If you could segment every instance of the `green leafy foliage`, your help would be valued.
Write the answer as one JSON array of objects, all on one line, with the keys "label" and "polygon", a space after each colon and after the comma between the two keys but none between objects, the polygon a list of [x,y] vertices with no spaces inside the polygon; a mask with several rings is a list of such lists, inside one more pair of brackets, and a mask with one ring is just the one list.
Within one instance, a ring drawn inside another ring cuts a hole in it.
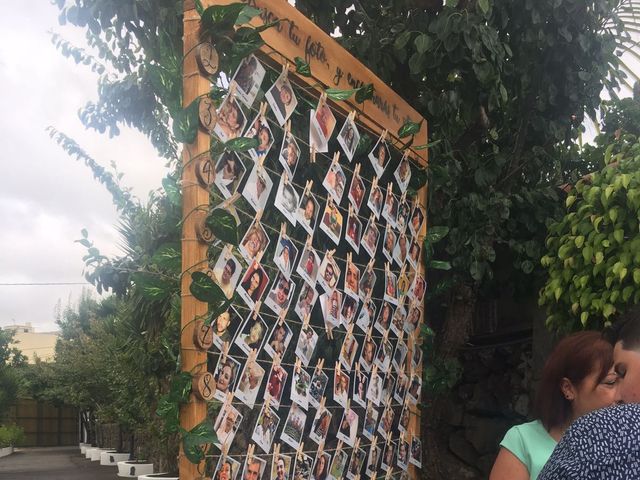
[{"label": "green leafy foliage", "polygon": [[186,108],[179,113],[175,119],[173,125],[173,131],[176,141],[189,144],[194,142],[197,134],[199,122],[198,112],[199,98],[197,98]]},{"label": "green leafy foliage", "polygon": [[414,135],[420,131],[421,126],[422,122],[415,122],[408,120],[403,125],[398,131],[398,135],[401,139],[409,136]]},{"label": "green leafy foliage", "polygon": [[183,449],[185,454],[191,463],[197,464],[205,458],[205,453],[202,446],[211,444],[217,441],[217,437],[213,428],[213,423],[209,420],[205,420],[189,431],[183,431]]},{"label": "green leafy foliage", "polygon": [[206,225],[217,238],[226,243],[236,246],[239,244],[239,237],[238,226],[235,218],[229,211],[221,209],[214,209],[209,214],[206,220]]},{"label": "green leafy foliage", "polygon": [[357,89],[344,89],[330,88],[325,90],[327,97],[333,100],[340,101],[347,100],[352,97],[355,92],[356,94]]},{"label": "green leafy foliage", "polygon": [[310,66],[305,60],[300,57],[295,57],[294,62],[295,60],[296,73],[305,77],[311,77],[311,70]]},{"label": "green leafy foliage", "polygon": [[23,428],[16,425],[0,425],[0,448],[3,448],[13,446],[20,446],[24,440],[25,437]]},{"label": "green leafy foliage", "polygon": [[238,137],[230,140],[224,143],[224,150],[235,152],[246,152],[259,146],[259,140],[256,138],[242,137]]},{"label": "green leafy foliage", "polygon": [[363,103],[367,100],[372,100],[374,93],[374,89],[373,84],[369,83],[364,85],[356,90],[355,99],[357,103]]}]

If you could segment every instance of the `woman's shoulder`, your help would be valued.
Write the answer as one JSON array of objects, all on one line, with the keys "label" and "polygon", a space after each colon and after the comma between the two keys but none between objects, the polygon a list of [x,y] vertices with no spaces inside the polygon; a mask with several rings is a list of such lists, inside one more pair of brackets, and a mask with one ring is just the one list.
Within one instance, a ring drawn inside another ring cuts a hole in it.
[{"label": "woman's shoulder", "polygon": [[544,438],[551,438],[549,434],[544,427],[540,420],[536,420],[514,426],[509,429],[505,435],[505,440],[509,437],[517,436],[524,439],[537,438],[543,437]]}]

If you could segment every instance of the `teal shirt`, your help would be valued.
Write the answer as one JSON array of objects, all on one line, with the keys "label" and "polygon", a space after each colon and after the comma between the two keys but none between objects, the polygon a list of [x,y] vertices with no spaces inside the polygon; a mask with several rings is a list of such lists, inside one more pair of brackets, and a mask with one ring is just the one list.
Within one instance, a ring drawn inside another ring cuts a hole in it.
[{"label": "teal shirt", "polygon": [[539,420],[515,426],[508,430],[499,446],[506,449],[519,459],[526,467],[529,472],[530,480],[536,480],[539,474],[551,455],[557,443],[549,434],[545,429]]}]

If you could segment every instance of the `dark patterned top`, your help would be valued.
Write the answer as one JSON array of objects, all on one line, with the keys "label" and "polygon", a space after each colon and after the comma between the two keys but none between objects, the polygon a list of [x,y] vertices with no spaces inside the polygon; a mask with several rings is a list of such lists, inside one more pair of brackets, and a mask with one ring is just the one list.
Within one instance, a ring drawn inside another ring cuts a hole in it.
[{"label": "dark patterned top", "polygon": [[611,407],[592,412],[576,420],[561,439],[537,480],[625,480],[640,479],[640,404],[629,404]]}]

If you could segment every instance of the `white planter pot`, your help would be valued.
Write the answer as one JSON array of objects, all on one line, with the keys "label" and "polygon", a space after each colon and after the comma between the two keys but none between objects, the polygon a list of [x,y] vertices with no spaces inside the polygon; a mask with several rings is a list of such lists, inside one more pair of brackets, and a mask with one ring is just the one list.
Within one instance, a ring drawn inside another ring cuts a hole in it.
[{"label": "white planter pot", "polygon": [[80,443],[80,450],[82,455],[86,454],[86,449],[88,448],[92,448],[91,444],[85,443]]},{"label": "white planter pot", "polygon": [[137,478],[141,475],[148,475],[153,473],[153,463],[138,463],[134,461],[127,461],[118,461],[118,476],[125,478]]},{"label": "white planter pot", "polygon": [[0,448],[0,458],[7,456],[13,453],[14,449],[14,447],[10,446],[11,447]]},{"label": "white planter pot", "polygon": [[142,475],[138,476],[138,480],[153,480],[157,479],[170,480],[179,480],[179,477],[175,476],[170,477],[165,473],[155,473],[157,474]]},{"label": "white planter pot", "polygon": [[117,467],[118,462],[125,461],[129,459],[129,453],[118,453],[113,450],[109,451],[102,451],[100,455],[100,465]]},{"label": "white planter pot", "polygon": [[92,451],[90,459],[93,461],[100,461],[101,459],[101,454],[105,451],[109,451],[114,449],[96,448]]},{"label": "white planter pot", "polygon": [[85,451],[85,456],[87,459],[91,459],[91,456],[93,452],[97,447],[87,447]]}]

